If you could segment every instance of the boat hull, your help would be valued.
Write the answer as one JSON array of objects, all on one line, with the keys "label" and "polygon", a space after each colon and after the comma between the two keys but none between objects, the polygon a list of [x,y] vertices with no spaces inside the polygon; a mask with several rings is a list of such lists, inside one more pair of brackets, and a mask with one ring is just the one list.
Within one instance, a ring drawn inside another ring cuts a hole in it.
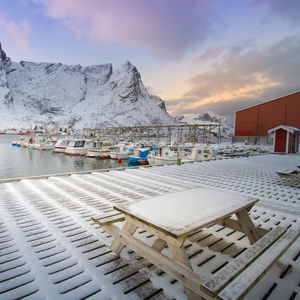
[{"label": "boat hull", "polygon": [[73,150],[73,148],[69,149],[67,148],[65,152],[66,155],[77,156],[85,156],[86,154],[86,152],[87,150],[83,148],[83,149],[74,148]]},{"label": "boat hull", "polygon": [[128,159],[130,163],[137,163],[144,164],[148,164],[148,160],[147,157],[130,156],[129,156]]},{"label": "boat hull", "polygon": [[177,157],[175,158],[169,158],[157,156],[151,156],[153,157],[148,157],[148,160],[151,165],[154,164],[172,164],[176,163],[178,158]]},{"label": "boat hull", "polygon": [[66,149],[66,147],[63,147],[55,146],[53,152],[58,153],[65,153]]},{"label": "boat hull", "polygon": [[110,151],[104,151],[100,149],[88,149],[87,152],[86,156],[88,157],[92,157],[100,159],[109,159],[110,157]]},{"label": "boat hull", "polygon": [[110,155],[111,159],[116,159],[114,160],[120,159],[124,159],[122,160],[127,159],[128,159],[129,154],[124,153],[112,152]]}]

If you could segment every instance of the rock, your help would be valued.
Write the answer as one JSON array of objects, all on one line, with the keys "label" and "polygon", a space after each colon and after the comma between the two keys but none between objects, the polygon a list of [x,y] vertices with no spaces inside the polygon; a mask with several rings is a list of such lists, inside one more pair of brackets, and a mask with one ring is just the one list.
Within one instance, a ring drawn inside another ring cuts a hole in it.
[{"label": "rock", "polygon": [[111,64],[96,65],[84,67],[80,65],[67,65],[59,63],[41,63],[22,61],[20,63],[12,62],[6,55],[0,46],[0,128],[11,127],[29,127],[36,124],[45,125],[56,125],[62,127],[71,127],[79,129],[87,127],[148,125],[165,124],[175,124],[177,121],[167,113],[164,103],[159,97],[151,95],[142,83],[141,76],[136,67],[127,61],[114,70]]}]

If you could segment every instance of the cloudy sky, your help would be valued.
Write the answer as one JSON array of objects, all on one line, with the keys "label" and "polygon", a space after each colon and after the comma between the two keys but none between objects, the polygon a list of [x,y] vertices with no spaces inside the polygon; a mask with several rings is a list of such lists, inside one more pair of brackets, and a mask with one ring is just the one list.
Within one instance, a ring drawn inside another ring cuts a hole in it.
[{"label": "cloudy sky", "polygon": [[233,115],[233,112],[251,105],[280,97],[300,90],[300,0],[132,0],[0,0],[0,41],[5,52],[14,61],[24,60],[86,65],[110,63],[115,67],[127,60],[136,66],[141,74],[143,82],[150,92],[159,96],[165,101],[168,112],[174,115],[213,111],[221,115]]}]

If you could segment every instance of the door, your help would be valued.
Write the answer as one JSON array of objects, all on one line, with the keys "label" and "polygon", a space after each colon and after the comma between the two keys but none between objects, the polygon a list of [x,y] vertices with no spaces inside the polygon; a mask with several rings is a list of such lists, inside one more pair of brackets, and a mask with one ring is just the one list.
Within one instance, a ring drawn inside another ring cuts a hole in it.
[{"label": "door", "polygon": [[292,153],[296,153],[296,134],[293,134],[292,137],[292,147],[291,151]]}]

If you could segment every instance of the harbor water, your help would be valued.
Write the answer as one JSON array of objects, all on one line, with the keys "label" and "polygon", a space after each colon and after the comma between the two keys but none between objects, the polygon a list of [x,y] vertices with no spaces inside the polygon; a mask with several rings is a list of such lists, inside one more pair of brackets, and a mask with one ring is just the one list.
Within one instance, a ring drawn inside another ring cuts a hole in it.
[{"label": "harbor water", "polygon": [[12,135],[0,135],[0,179],[37,176],[44,175],[55,174],[102,169],[115,168],[122,166],[128,166],[128,161],[123,161],[119,164],[116,160],[108,159],[103,160],[94,158],[90,158],[83,156],[70,156],[63,153],[55,153],[51,150],[44,151],[22,147],[12,146],[12,141],[19,141],[20,136]]}]

